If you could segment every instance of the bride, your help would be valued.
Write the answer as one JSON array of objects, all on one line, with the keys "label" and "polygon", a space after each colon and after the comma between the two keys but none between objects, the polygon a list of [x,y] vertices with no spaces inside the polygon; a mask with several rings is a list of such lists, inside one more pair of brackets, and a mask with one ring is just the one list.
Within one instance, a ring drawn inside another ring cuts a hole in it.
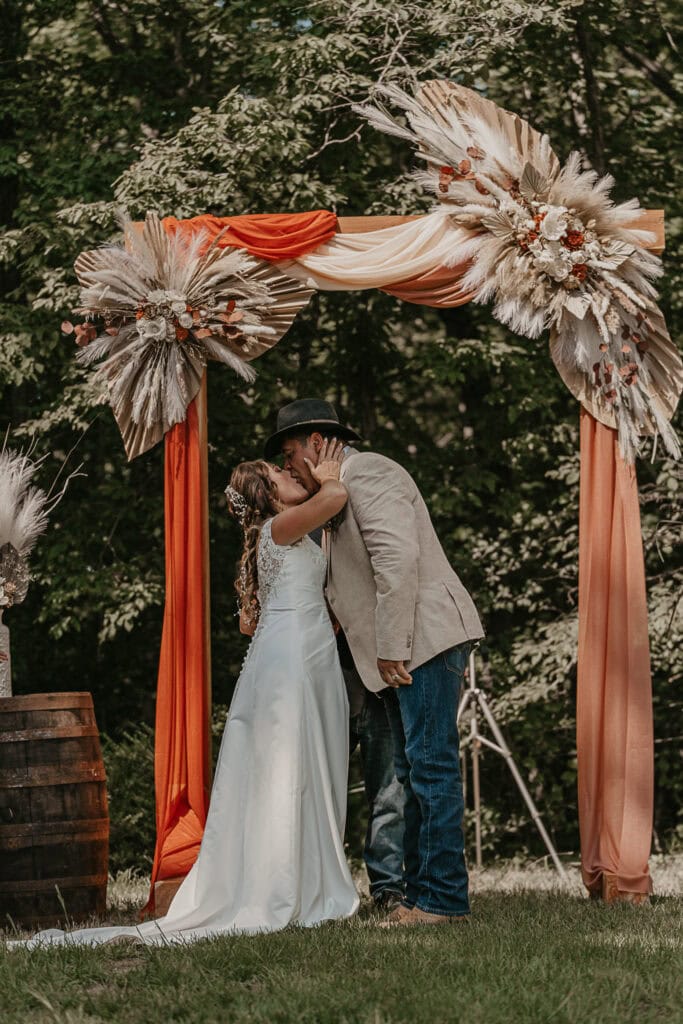
[{"label": "bride", "polygon": [[226,933],[272,931],[292,924],[309,925],[354,915],[359,903],[343,851],[348,761],[348,703],[334,635],[323,596],[326,562],[321,550],[307,535],[342,510],[348,497],[339,477],[343,446],[333,439],[326,443],[318,467],[308,466],[322,487],[312,498],[286,471],[262,461],[242,463],[234,470],[226,492],[230,509],[244,529],[244,547],[236,587],[240,602],[240,628],[253,636],[235,691],[220,748],[206,826],[197,860],[176,894],[165,917],[136,926],[93,928],[69,932],[52,929],[11,945],[96,944],[131,939],[148,944],[186,942]]}]

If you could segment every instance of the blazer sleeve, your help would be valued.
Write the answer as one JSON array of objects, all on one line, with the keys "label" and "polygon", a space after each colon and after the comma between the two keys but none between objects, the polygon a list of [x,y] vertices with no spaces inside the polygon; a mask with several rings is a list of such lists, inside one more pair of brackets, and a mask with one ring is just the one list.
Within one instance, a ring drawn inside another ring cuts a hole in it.
[{"label": "blazer sleeve", "polygon": [[418,586],[419,549],[411,479],[397,464],[375,453],[363,453],[354,457],[344,481],[349,493],[349,502],[371,560],[376,589],[375,628],[377,644],[377,657],[385,660],[410,661]]}]

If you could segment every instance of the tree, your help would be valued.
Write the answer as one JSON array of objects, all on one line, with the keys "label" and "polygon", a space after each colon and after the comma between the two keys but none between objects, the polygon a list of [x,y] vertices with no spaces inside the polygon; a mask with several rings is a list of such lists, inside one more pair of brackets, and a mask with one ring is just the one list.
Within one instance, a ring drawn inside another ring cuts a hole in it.
[{"label": "tree", "polygon": [[[140,217],[149,208],[178,216],[332,208],[340,213],[417,213],[430,205],[408,177],[413,159],[402,144],[361,127],[349,104],[365,98],[375,81],[444,76],[474,87],[548,131],[561,158],[578,146],[595,167],[615,174],[619,199],[637,194],[645,207],[665,207],[669,229],[663,299],[674,337],[680,316],[682,284],[671,268],[681,242],[670,154],[682,77],[672,39],[674,6],[655,2],[511,2],[324,0],[301,10],[275,0],[211,5],[185,0],[162,9],[150,0],[61,0],[3,5],[3,119],[2,342],[3,420],[18,438],[36,432],[54,464],[74,447],[89,476],[72,487],[37,555],[37,577],[25,605],[12,614],[17,692],[80,687],[94,691],[100,726],[116,738],[133,722],[152,722],[161,614],[163,558],[161,449],[127,464],[112,415],[73,364],[72,343],[60,335],[59,324],[76,300],[73,258],[116,232],[117,205]],[[378,292],[318,295],[281,344],[258,365],[259,377],[249,388],[216,367],[209,380],[214,695],[227,703],[245,650],[234,624],[231,578],[240,540],[220,497],[233,463],[259,453],[279,405],[299,395],[327,395],[373,446],[407,465],[422,488],[451,559],[476,596],[488,628],[482,675],[562,849],[576,847],[573,693],[575,669],[578,462],[576,405],[550,365],[545,346],[515,338],[494,323],[488,310],[473,305],[443,312],[408,306]],[[657,830],[663,842],[672,835],[683,777],[671,739],[681,734],[681,705],[672,688],[681,675],[681,553],[670,520],[680,520],[680,479],[670,461],[641,464],[649,571],[658,748]],[[491,806],[489,843],[502,852],[536,842],[512,785],[501,784],[499,763],[484,760],[484,794]]]}]

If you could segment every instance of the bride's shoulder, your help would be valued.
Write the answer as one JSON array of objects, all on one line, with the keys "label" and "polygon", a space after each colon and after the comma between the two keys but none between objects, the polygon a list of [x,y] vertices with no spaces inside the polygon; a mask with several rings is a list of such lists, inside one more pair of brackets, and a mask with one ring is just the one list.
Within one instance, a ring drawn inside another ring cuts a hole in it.
[{"label": "bride's shoulder", "polygon": [[[273,516],[266,520],[261,528],[259,540],[259,552],[266,546],[284,551],[296,545],[288,544],[280,544],[273,538],[272,531],[273,524],[277,516]],[[295,544],[301,543],[298,540]]]},{"label": "bride's shoulder", "polygon": [[274,540],[272,536],[272,529],[273,517],[266,520],[261,527],[258,544],[259,552],[267,545],[274,545],[279,547]]}]

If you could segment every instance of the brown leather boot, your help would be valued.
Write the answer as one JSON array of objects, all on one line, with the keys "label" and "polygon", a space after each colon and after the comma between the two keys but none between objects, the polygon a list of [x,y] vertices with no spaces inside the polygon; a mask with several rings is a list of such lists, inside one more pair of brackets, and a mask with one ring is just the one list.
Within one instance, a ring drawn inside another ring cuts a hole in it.
[{"label": "brown leather boot", "polygon": [[412,911],[410,921],[405,923],[416,925],[452,925],[456,924],[469,923],[470,915],[442,915],[425,911],[415,906]]},{"label": "brown leather boot", "polygon": [[468,923],[470,915],[441,915],[424,911],[417,907],[409,908],[403,906],[398,908],[386,921],[380,923],[380,927],[394,927],[432,925],[454,925]]},{"label": "brown leather boot", "polygon": [[408,907],[404,904],[399,904],[378,926],[386,929],[407,923],[410,916],[415,908]]}]

